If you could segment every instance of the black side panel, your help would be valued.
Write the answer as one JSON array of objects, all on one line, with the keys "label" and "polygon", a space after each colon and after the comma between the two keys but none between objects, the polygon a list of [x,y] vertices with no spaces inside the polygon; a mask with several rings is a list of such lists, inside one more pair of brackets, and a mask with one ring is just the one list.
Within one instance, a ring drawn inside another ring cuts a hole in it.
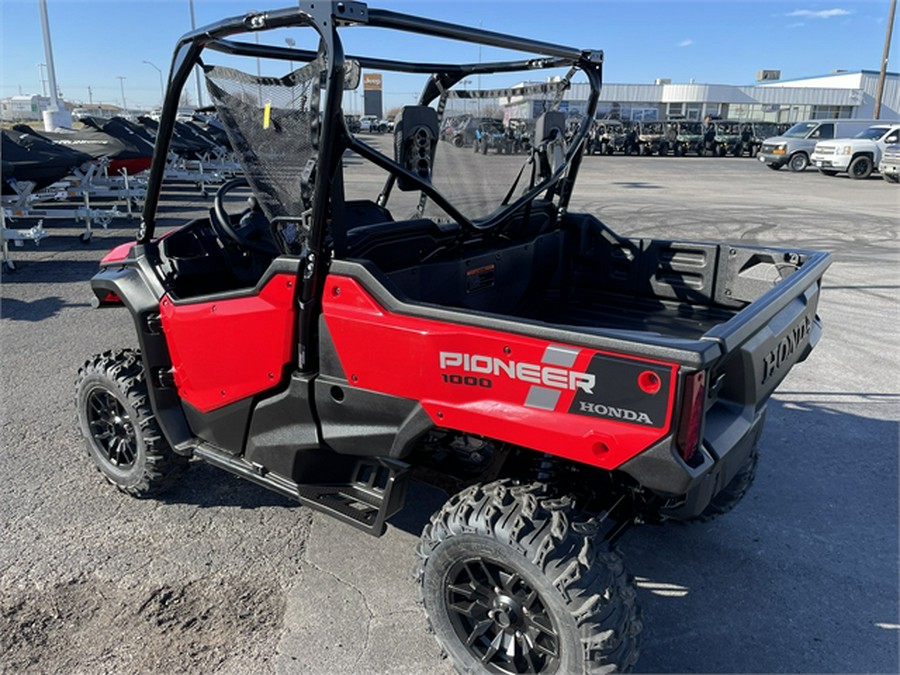
[{"label": "black side panel", "polygon": [[433,422],[416,401],[381,394],[354,387],[348,382],[330,336],[326,322],[322,319],[320,323],[320,374],[315,381],[315,405],[321,428],[322,440],[336,452],[348,455],[402,458],[412,452],[419,438],[434,427]]},{"label": "black side panel", "polygon": [[333,457],[327,461],[323,456],[326,451],[320,449],[320,439],[312,408],[312,387],[310,378],[293,374],[287,390],[261,401],[253,411],[245,456],[247,461],[300,483],[309,483],[336,480],[340,475],[330,476],[323,472],[327,466],[335,461]]},{"label": "black side panel", "polygon": [[[416,424],[421,421],[421,416],[415,414],[421,408],[416,401],[386,395],[350,386],[344,379],[324,377],[318,377],[315,383],[316,406],[320,421],[323,441],[336,452],[348,455],[390,457],[395,450],[395,441],[406,423]],[[405,453],[405,448],[397,448],[396,452]]]},{"label": "black side panel", "polygon": [[190,427],[197,438],[209,442],[233,455],[240,455],[243,450],[244,441],[252,405],[252,398],[247,398],[206,413],[202,413],[187,402],[183,402],[183,408]]},{"label": "black side panel", "polygon": [[392,272],[386,275],[404,295],[416,301],[440,306],[498,313],[509,313],[523,301],[535,284],[543,286],[553,279],[558,269],[561,238],[559,231],[540,236],[531,242],[499,248],[493,246],[478,250],[458,259],[428,263]]}]

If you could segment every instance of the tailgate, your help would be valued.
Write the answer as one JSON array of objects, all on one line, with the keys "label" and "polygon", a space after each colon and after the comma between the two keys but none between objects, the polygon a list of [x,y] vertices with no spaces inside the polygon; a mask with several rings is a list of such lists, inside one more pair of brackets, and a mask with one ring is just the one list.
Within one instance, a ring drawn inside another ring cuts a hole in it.
[{"label": "tailgate", "polygon": [[821,324],[816,314],[823,274],[832,261],[829,253],[803,253],[805,259],[799,269],[784,279],[745,308],[728,321],[710,330],[703,336],[703,340],[715,340],[721,345],[724,357],[712,373],[712,385],[717,389],[718,397],[746,406],[761,407],[795,364],[807,357],[821,335]]}]

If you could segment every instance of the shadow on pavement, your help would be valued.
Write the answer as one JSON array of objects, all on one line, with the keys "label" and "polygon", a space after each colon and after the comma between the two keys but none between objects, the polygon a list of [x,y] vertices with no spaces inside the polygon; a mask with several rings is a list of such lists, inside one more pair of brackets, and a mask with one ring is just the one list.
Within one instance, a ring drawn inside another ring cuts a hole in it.
[{"label": "shadow on pavement", "polygon": [[[620,543],[627,569],[637,577],[645,625],[639,672],[715,672],[856,673],[895,672],[898,661],[898,489],[897,466],[898,424],[889,420],[897,400],[895,396],[839,394],[833,399],[810,393],[815,403],[804,402],[801,393],[794,402],[772,401],[762,440],[762,458],[757,482],[736,510],[709,524],[675,525],[631,530]],[[836,409],[862,408],[864,417]],[[833,644],[838,635],[843,646]]]},{"label": "shadow on pavement", "polygon": [[[889,419],[896,413],[896,395],[788,393],[785,400],[772,400],[763,437],[761,469],[753,489],[734,511],[709,524],[633,528],[619,543],[628,571],[636,577],[645,621],[639,672],[715,672],[856,673],[895,672],[898,654],[897,424]],[[245,509],[293,505],[292,501],[197,461],[178,488],[165,498],[164,503]],[[417,535],[433,512],[440,508],[446,497],[436,489],[411,482],[406,508],[391,520],[392,527]],[[834,641],[839,635],[843,645],[836,649]]]}]

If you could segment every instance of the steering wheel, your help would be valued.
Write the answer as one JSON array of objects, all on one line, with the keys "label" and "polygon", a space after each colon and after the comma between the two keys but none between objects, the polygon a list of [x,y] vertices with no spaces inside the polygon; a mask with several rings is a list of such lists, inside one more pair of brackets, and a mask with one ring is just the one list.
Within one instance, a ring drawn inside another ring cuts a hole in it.
[{"label": "steering wheel", "polygon": [[277,255],[279,252],[269,232],[264,233],[269,236],[256,237],[250,236],[255,233],[260,233],[258,228],[248,227],[235,228],[229,215],[225,209],[224,198],[232,190],[241,187],[248,187],[249,183],[245,177],[239,177],[226,182],[218,189],[214,197],[211,222],[218,235],[224,240],[230,240],[241,247],[257,251],[269,255]]}]

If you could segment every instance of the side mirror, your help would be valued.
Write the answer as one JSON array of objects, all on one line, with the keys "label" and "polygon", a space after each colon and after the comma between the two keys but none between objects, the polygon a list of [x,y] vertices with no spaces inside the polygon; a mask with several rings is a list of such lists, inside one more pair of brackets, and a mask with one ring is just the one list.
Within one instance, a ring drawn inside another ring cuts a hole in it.
[{"label": "side mirror", "polygon": [[361,67],[358,61],[351,59],[347,59],[344,63],[344,81],[343,90],[353,90],[357,89],[360,83],[361,75]]}]

